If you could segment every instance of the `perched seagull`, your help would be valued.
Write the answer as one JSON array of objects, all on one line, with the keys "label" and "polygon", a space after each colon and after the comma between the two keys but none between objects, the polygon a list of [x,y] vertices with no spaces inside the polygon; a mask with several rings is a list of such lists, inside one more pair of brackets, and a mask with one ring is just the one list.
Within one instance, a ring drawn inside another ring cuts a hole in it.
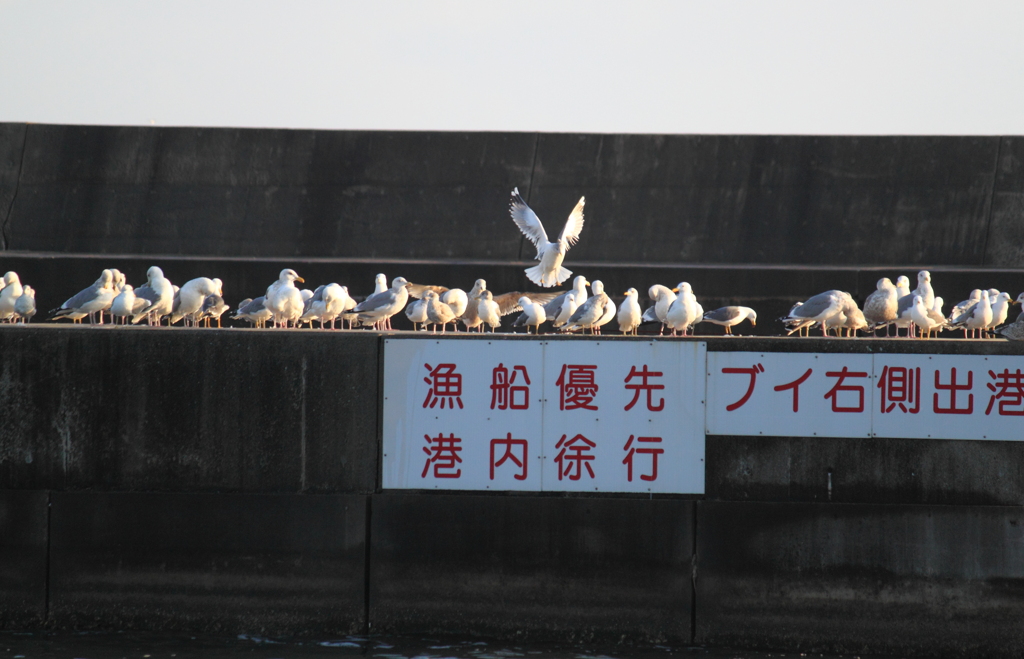
[{"label": "perched seagull", "polygon": [[554,309],[550,309],[551,303],[545,306],[545,312],[552,321],[553,328],[560,329],[566,325],[569,319],[575,312],[578,307],[576,291],[570,291],[554,301],[561,301],[561,305]]},{"label": "perched seagull", "polygon": [[724,326],[726,335],[732,335],[731,327],[749,318],[752,325],[756,327],[756,313],[752,308],[741,306],[726,306],[704,314],[703,319],[705,321]]},{"label": "perched seagull", "polygon": [[599,280],[594,280],[591,284],[592,296],[579,306],[569,319],[564,330],[568,332],[580,329],[585,330],[589,328],[593,334],[598,332],[599,323],[603,320],[607,322],[611,319],[604,320],[607,312],[606,306],[610,299],[604,291],[603,283]]},{"label": "perched seagull", "polygon": [[878,280],[876,284],[876,290],[866,298],[863,310],[864,319],[872,326],[872,331],[884,325],[888,336],[891,323],[895,320],[898,306],[897,290],[889,278],[885,277]]},{"label": "perched seagull", "polygon": [[672,292],[679,294],[670,305],[665,315],[665,323],[672,331],[673,336],[680,330],[685,337],[687,330],[702,319],[703,309],[698,316],[697,303],[690,284],[686,282],[680,282]]},{"label": "perched seagull", "polygon": [[478,296],[476,316],[482,332],[485,324],[491,328],[492,334],[500,325],[500,320],[501,316],[499,304],[494,301],[492,293],[485,289]]},{"label": "perched seagull", "polygon": [[526,296],[522,296],[519,300],[519,305],[523,310],[522,319],[527,328],[527,333],[530,333],[530,327],[534,327],[537,334],[539,334],[539,326],[544,323],[546,319],[544,308],[541,304],[531,302],[530,298]]},{"label": "perched seagull", "polygon": [[114,299],[110,309],[111,316],[115,319],[121,319],[122,324],[127,324],[129,319],[150,303],[146,299],[136,297],[133,286],[124,283],[120,292]]},{"label": "perched seagull", "polygon": [[0,321],[9,320],[15,313],[14,308],[16,301],[23,293],[23,287],[16,272],[10,271],[4,275],[3,280],[4,286],[0,287]]},{"label": "perched seagull", "polygon": [[362,325],[375,324],[382,330],[390,326],[388,322],[390,317],[401,311],[405,306],[408,299],[407,280],[402,277],[396,277],[392,282],[391,288],[383,292],[372,295],[352,309],[352,313],[356,314],[358,320]]},{"label": "perched seagull", "polygon": [[960,317],[965,312],[976,304],[981,298],[982,289],[975,289],[971,291],[968,299],[960,302],[953,306],[950,314],[947,318],[951,322]]},{"label": "perched seagull", "polygon": [[[444,292],[439,296],[440,302],[448,306],[454,314],[454,319],[456,320],[463,316],[469,305],[469,299],[465,291],[461,289],[455,288]],[[457,322],[453,324],[455,332],[459,330]]]},{"label": "perched seagull", "polygon": [[275,327],[287,327],[291,324],[297,325],[298,320],[302,314],[304,303],[301,291],[295,286],[295,281],[304,282],[303,278],[298,275],[293,269],[283,269],[279,274],[279,279],[268,288],[266,299],[266,306],[273,315]]},{"label": "perched seagull", "polygon": [[456,315],[453,309],[447,304],[441,301],[437,293],[429,289],[425,294],[423,299],[426,304],[426,310],[428,322],[434,327],[436,333],[436,325],[441,325],[443,334],[448,323],[455,323]]},{"label": "perched seagull", "polygon": [[813,296],[801,304],[795,305],[790,311],[789,315],[780,319],[785,324],[792,329],[796,327],[808,327],[818,322],[822,323],[823,335],[825,334],[825,328],[824,321],[834,315],[842,311],[846,294],[837,290],[831,290]]},{"label": "perched seagull", "polygon": [[930,309],[933,305],[935,296],[931,283],[931,276],[928,270],[923,270],[918,272],[918,286],[912,293],[921,296],[926,309]]},{"label": "perched seagull", "polygon": [[966,339],[968,329],[972,334],[972,338],[978,338],[991,322],[992,316],[992,311],[988,291],[981,291],[981,299],[957,318],[952,321],[951,326],[964,329]]},{"label": "perched seagull", "polygon": [[426,330],[426,325],[428,321],[427,308],[427,302],[426,298],[421,298],[409,302],[405,309],[406,316],[413,324],[414,331],[420,330],[422,325],[422,329]]},{"label": "perched seagull", "polygon": [[[1014,322],[1007,325],[997,331],[997,333],[1011,340],[1018,341],[1024,341],[1024,312],[1022,312]],[[1024,294],[1022,292],[1012,304],[1024,303]]]},{"label": "perched seagull", "polygon": [[625,292],[625,298],[618,312],[618,320],[620,332],[624,334],[636,335],[639,326],[641,322],[642,314],[638,301],[638,293],[636,289],[632,287]]},{"label": "perched seagull", "polygon": [[221,328],[221,316],[230,309],[230,305],[227,304],[221,294],[212,294],[205,297],[196,321],[205,322],[206,327],[210,327],[214,319],[216,319],[218,328]]},{"label": "perched seagull", "polygon": [[551,287],[562,283],[572,275],[571,271],[561,266],[565,255],[569,248],[578,241],[584,222],[583,211],[585,200],[582,196],[570,215],[556,243],[550,241],[537,215],[528,206],[515,188],[512,193],[510,212],[513,220],[526,237],[537,247],[536,260],[541,261],[540,265],[530,268],[525,271],[528,278],[536,284],[543,287]]},{"label": "perched seagull", "polygon": [[237,307],[237,313],[231,319],[244,319],[248,321],[258,328],[264,328],[267,321],[273,317],[272,312],[266,306],[266,296],[261,296],[255,299],[246,299],[240,302]]},{"label": "perched seagull", "polygon": [[219,296],[222,292],[219,282],[205,277],[200,277],[187,282],[178,291],[176,308],[172,312],[170,318],[170,324],[174,325],[178,320],[185,319],[185,325],[191,324],[196,325],[198,320],[197,316],[201,311],[205,300],[208,296],[215,295]]},{"label": "perched seagull", "polygon": [[1012,301],[1010,295],[1005,292],[1000,292],[993,301],[991,299],[992,316],[991,320],[985,329],[991,332],[997,327],[1005,323],[1007,318]]},{"label": "perched seagull", "polygon": [[565,307],[566,298],[571,294],[574,296],[576,307],[584,303],[588,299],[588,294],[586,288],[590,283],[584,276],[580,275],[575,277],[573,281],[573,288],[569,291],[563,293],[555,294],[550,300],[544,301],[540,296],[552,294],[530,294],[531,298],[534,302],[538,302],[544,305],[545,313],[548,318],[553,318],[559,314],[559,311]]},{"label": "perched seagull", "polygon": [[110,308],[116,294],[113,288],[113,274],[111,270],[105,269],[98,280],[92,285],[77,294],[63,303],[60,308],[51,311],[51,320],[66,318],[78,322],[84,317]]},{"label": "perched seagull", "polygon": [[151,266],[147,272],[147,284],[135,290],[136,297],[142,297],[148,300],[149,304],[142,308],[132,319],[132,324],[137,324],[146,316],[149,320],[150,325],[159,324],[161,318],[173,312],[173,301],[175,293],[174,286],[164,275],[162,269],[157,266]]},{"label": "perched seagull", "polygon": [[34,289],[28,285],[24,285],[22,293],[15,301],[14,309],[15,317],[23,323],[27,323],[37,313]]},{"label": "perched seagull", "polygon": [[945,318],[935,312],[925,304],[923,295],[914,295],[914,302],[910,312],[911,318],[915,325],[921,329],[921,336],[926,339],[930,337],[933,330],[940,329],[945,323]]},{"label": "perched seagull", "polygon": [[676,293],[671,289],[658,283],[649,288],[648,293],[649,297],[655,304],[647,309],[644,313],[642,317],[643,322],[658,322],[663,325],[659,330],[659,335],[663,333],[669,308],[676,299]]}]

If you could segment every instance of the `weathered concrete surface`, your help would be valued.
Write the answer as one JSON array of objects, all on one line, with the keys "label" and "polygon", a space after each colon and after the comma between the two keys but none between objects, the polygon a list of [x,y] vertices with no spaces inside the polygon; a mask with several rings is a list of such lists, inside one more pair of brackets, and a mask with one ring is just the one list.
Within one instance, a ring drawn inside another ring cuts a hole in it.
[{"label": "weathered concrete surface", "polygon": [[367,332],[343,337],[313,332],[123,328],[104,327],[4,326],[0,336],[0,486],[14,489],[290,492],[371,492],[376,488],[378,440],[378,337]]},{"label": "weathered concrete surface", "polygon": [[[990,137],[670,136],[541,134],[533,189],[535,205],[556,206],[577,190],[587,191],[590,215],[578,257],[591,260],[868,264],[915,263],[982,264],[999,138]],[[879,242],[878,235],[893,239]]]},{"label": "weathered concrete surface", "polygon": [[702,644],[859,653],[894,653],[927,656],[1024,656],[1024,632],[1019,623],[1024,610],[1024,509],[1017,507],[952,506],[895,506],[698,502],[696,641]]},{"label": "weathered concrete surface", "polygon": [[691,559],[693,547],[693,501],[669,500],[383,494],[373,496],[370,572],[370,619],[373,631],[404,633],[438,633],[460,631],[514,638],[613,639],[624,637],[689,643],[691,628]]},{"label": "weathered concrete surface", "polygon": [[517,185],[554,236],[580,196],[587,196],[587,225],[573,258],[601,262],[993,265],[1020,267],[1024,262],[1011,245],[1019,244],[1020,139],[991,137],[703,136],[389,132],[72,126],[7,124],[0,134],[0,153],[25,150],[18,196],[11,215],[8,249],[68,252],[390,258],[489,258],[507,261],[532,257],[532,252],[507,215],[509,192]]},{"label": "weathered concrete surface", "polygon": [[228,495],[185,493],[74,493],[53,493],[50,587],[51,622],[59,628],[156,629],[240,633],[353,633],[365,631],[365,557],[366,497],[358,495]]},{"label": "weathered concrete surface", "polygon": [[274,256],[453,257],[516,258],[520,241],[506,211],[511,187],[528,185],[537,137],[529,134],[326,131],[263,129],[108,127],[30,125],[20,191],[11,221],[11,248],[76,252]]},{"label": "weathered concrete surface", "polygon": [[707,436],[705,497],[710,500],[800,502],[936,504],[951,505],[1024,505],[1024,442],[874,438],[764,437]]},{"label": "weathered concrete surface", "polygon": [[15,629],[40,626],[46,618],[47,580],[48,511],[48,493],[44,491],[25,491],[0,490],[0,629]]}]

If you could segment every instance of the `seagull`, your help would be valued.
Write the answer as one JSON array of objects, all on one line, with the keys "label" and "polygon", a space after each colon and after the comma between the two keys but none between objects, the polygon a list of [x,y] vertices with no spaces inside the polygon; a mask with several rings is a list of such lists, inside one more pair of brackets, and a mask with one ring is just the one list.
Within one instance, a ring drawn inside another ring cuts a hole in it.
[{"label": "seagull", "polygon": [[210,327],[213,319],[216,319],[219,328],[221,328],[221,317],[230,307],[226,303],[221,294],[211,294],[206,297],[203,302],[197,317],[197,321],[205,321],[206,326]]},{"label": "seagull", "polygon": [[686,282],[680,282],[672,292],[679,294],[669,306],[665,316],[665,323],[672,331],[672,336],[675,336],[677,331],[681,330],[684,337],[690,327],[702,319],[703,310],[698,316],[696,299],[692,292],[692,286]]},{"label": "seagull", "polygon": [[[584,276],[581,275],[574,277],[572,290],[557,294],[547,301],[542,300],[540,296],[549,294],[530,294],[531,300],[543,304],[546,316],[550,319],[560,315],[560,311],[565,308],[567,297],[571,294],[574,298],[576,307],[585,302],[588,297],[586,287],[591,284]],[[568,316],[564,318],[567,320]]]},{"label": "seagull", "polygon": [[352,309],[352,313],[356,314],[358,321],[363,325],[375,324],[382,330],[390,326],[387,322],[391,317],[403,309],[408,299],[407,280],[402,277],[396,277],[392,282],[391,289],[372,295]]},{"label": "seagull", "polygon": [[550,309],[551,305],[545,305],[545,314],[552,322],[553,328],[561,330],[567,323],[569,319],[575,312],[579,305],[577,302],[577,296],[574,291],[570,291],[559,298],[561,301],[561,305],[554,309]]},{"label": "seagull", "polygon": [[911,308],[910,312],[911,318],[915,325],[921,329],[921,336],[926,339],[930,337],[932,331],[940,328],[945,324],[945,319],[939,314],[936,315],[934,311],[927,306],[922,295],[918,294],[914,296],[914,303]]},{"label": "seagull", "polygon": [[610,300],[604,290],[603,283],[599,280],[594,280],[591,284],[592,296],[579,306],[569,319],[565,328],[567,332],[590,328],[592,334],[596,334],[601,321],[607,322],[611,319],[604,320],[607,312],[606,305]]},{"label": "seagull", "polygon": [[888,337],[890,324],[895,320],[898,306],[898,300],[896,288],[887,276],[878,280],[876,284],[876,290],[867,297],[864,304],[863,313],[866,321],[870,323],[874,330],[885,324]]},{"label": "seagull", "polygon": [[967,335],[967,330],[971,330],[973,338],[977,338],[986,327],[991,323],[992,313],[988,291],[981,291],[981,299],[957,318],[952,321],[951,326],[964,329],[965,339]]},{"label": "seagull", "polygon": [[985,329],[991,332],[998,326],[1002,325],[1006,321],[1012,301],[1010,295],[1005,292],[1000,292],[991,303],[992,311],[992,318]]},{"label": "seagull", "polygon": [[23,293],[23,287],[16,272],[10,271],[4,275],[3,280],[4,286],[0,287],[0,321],[9,320],[14,314],[14,308],[16,301]]},{"label": "seagull", "polygon": [[201,310],[207,296],[223,294],[219,282],[205,277],[200,277],[186,282],[179,290],[177,297],[178,303],[176,308],[172,312],[169,321],[171,325],[184,318],[186,325],[195,325],[198,319],[196,317]]},{"label": "seagull", "polygon": [[527,333],[530,333],[530,327],[536,327],[535,332],[539,334],[540,325],[544,323],[546,319],[544,308],[541,304],[531,302],[530,298],[526,296],[522,296],[518,301],[519,305],[523,310],[522,319],[527,328]]},{"label": "seagull", "polygon": [[303,311],[304,303],[301,292],[295,285],[296,281],[305,282],[293,269],[283,269],[279,274],[279,279],[267,289],[266,301],[265,306],[272,312],[275,327],[288,327],[290,322],[296,324]]},{"label": "seagull", "polygon": [[796,305],[790,310],[789,315],[780,319],[785,324],[793,330],[809,326],[818,322],[822,322],[823,334],[825,336],[825,329],[823,321],[840,312],[844,303],[844,292],[836,290],[831,290],[813,296],[801,304]]},{"label": "seagull", "polygon": [[425,292],[423,300],[426,304],[426,313],[428,322],[436,328],[436,325],[441,325],[442,329],[443,334],[448,323],[454,323],[456,319],[456,315],[453,309],[447,304],[441,301],[437,293],[431,290]]},{"label": "seagull", "polygon": [[428,319],[427,310],[427,302],[426,298],[412,300],[405,308],[406,317],[413,323],[414,332],[420,330],[420,324],[425,331]]},{"label": "seagull", "polygon": [[[457,288],[453,288],[440,294],[440,302],[449,306],[454,314],[454,319],[456,320],[463,316],[469,305],[469,299],[465,291]],[[454,322],[454,330],[458,331],[458,324]]]},{"label": "seagull", "polygon": [[620,332],[624,334],[637,335],[639,326],[642,318],[642,313],[638,301],[638,293],[636,289],[632,287],[625,292],[625,298],[618,312],[618,320]]},{"label": "seagull", "polygon": [[658,322],[663,325],[659,330],[659,335],[663,333],[666,322],[667,313],[672,304],[676,299],[676,293],[671,289],[658,283],[649,288],[648,292],[649,298],[656,303],[643,312],[642,320],[645,322]]},{"label": "seagull", "polygon": [[493,333],[500,324],[501,315],[498,303],[494,301],[492,293],[485,289],[478,296],[476,315],[481,332],[484,324],[488,325]]},{"label": "seagull", "polygon": [[64,302],[60,308],[51,311],[51,320],[66,318],[78,322],[87,315],[91,315],[97,312],[110,308],[116,294],[112,286],[113,276],[112,270],[106,269],[101,272],[101,276],[90,286]]},{"label": "seagull", "polygon": [[935,296],[931,283],[931,276],[928,270],[923,270],[918,272],[918,286],[912,293],[921,296],[926,309],[930,309],[933,305]]},{"label": "seagull", "polygon": [[273,315],[271,311],[266,306],[266,296],[261,296],[254,299],[246,299],[240,302],[237,307],[237,313],[231,319],[244,319],[248,321],[258,328],[264,328],[267,321],[271,319]]},{"label": "seagull", "polygon": [[538,217],[523,200],[517,188],[511,193],[510,212],[513,220],[522,232],[537,248],[536,260],[541,261],[540,265],[525,270],[527,277],[536,284],[543,287],[551,287],[562,283],[572,275],[571,271],[561,266],[565,255],[569,248],[578,241],[584,223],[583,210],[586,198],[581,198],[569,216],[557,242],[550,242],[546,233]]},{"label": "seagull", "polygon": [[143,317],[148,317],[150,325],[159,324],[161,318],[173,312],[173,300],[175,293],[174,286],[164,275],[162,269],[157,266],[152,266],[147,271],[147,285],[136,288],[135,293],[137,297],[142,297],[148,300],[149,304],[136,313],[131,322],[135,324],[139,323]]},{"label": "seagull", "polygon": [[15,315],[23,324],[28,322],[37,313],[34,289],[28,285],[24,285],[22,293],[15,301],[14,310]]},{"label": "seagull", "polygon": [[111,316],[115,319],[120,318],[125,326],[128,322],[128,319],[140,311],[150,303],[146,299],[136,297],[133,286],[124,283],[120,292],[114,299],[110,309]]},{"label": "seagull", "polygon": [[741,306],[727,306],[705,313],[702,320],[724,326],[726,335],[732,335],[731,327],[747,319],[751,320],[751,325],[756,326],[756,313],[752,308]]}]

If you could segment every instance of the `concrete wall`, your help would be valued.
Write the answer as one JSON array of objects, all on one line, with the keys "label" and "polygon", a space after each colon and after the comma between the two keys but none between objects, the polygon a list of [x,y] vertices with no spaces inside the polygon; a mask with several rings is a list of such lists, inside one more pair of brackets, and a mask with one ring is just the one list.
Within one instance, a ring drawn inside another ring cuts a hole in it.
[{"label": "concrete wall", "polygon": [[577,261],[643,263],[889,264],[1020,267],[1024,264],[1021,222],[1024,194],[1024,147],[1018,137],[870,137],[595,135],[512,133],[443,133],[64,126],[0,124],[0,215],[5,249],[40,252],[274,257],[329,257],[517,260],[533,256],[506,212],[511,188],[518,186],[554,235],[581,194],[587,196],[587,226],[571,257]]},{"label": "concrete wall", "polygon": [[[1020,442],[777,437],[708,437],[704,498],[383,492],[379,488],[379,336],[372,333],[168,330],[0,326],[0,627],[145,628],[243,633],[462,632],[513,638],[615,641],[623,637],[656,642],[931,656],[1024,656],[1024,634],[1016,623],[1024,613],[1024,473]],[[709,339],[709,350],[892,352],[1022,354],[1018,344],[988,341]]]}]

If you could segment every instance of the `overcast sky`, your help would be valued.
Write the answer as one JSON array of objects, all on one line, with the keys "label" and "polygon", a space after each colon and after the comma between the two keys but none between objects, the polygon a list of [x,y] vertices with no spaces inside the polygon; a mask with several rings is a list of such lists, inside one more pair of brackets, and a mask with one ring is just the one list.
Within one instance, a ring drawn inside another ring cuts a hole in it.
[{"label": "overcast sky", "polygon": [[1024,134],[1024,2],[777,1],[628,1],[366,0],[362,1],[150,0],[0,0],[0,120],[54,123],[293,127],[298,128],[688,133],[835,134]]}]

